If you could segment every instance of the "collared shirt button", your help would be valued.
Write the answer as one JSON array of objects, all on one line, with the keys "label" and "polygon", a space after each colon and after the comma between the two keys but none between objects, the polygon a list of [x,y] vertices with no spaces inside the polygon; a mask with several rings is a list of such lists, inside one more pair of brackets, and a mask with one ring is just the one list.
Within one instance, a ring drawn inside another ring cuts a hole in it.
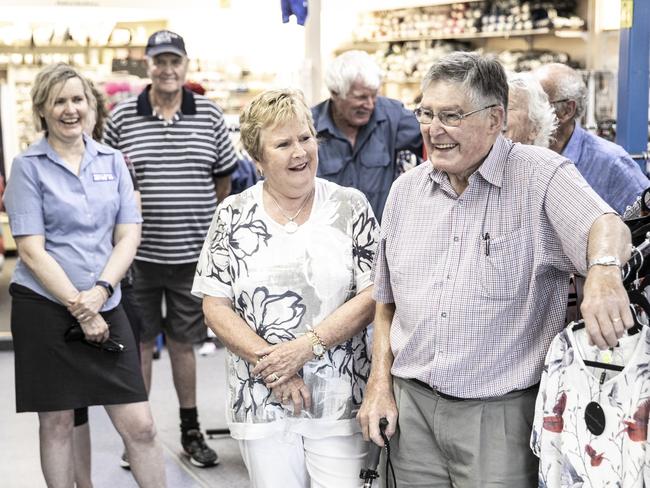
[{"label": "collared shirt button", "polygon": [[441,317],[445,318],[447,317],[447,313],[446,312],[442,312],[441,315]]},{"label": "collared shirt button", "polygon": [[454,236],[453,240],[454,242],[458,242],[459,241],[459,237],[458,236]]}]

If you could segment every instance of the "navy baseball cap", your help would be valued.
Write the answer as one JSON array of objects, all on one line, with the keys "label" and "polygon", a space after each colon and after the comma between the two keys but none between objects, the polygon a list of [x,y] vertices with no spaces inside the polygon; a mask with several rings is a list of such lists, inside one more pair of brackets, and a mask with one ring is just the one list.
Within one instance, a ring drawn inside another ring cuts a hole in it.
[{"label": "navy baseball cap", "polygon": [[179,35],[173,32],[166,30],[162,30],[156,32],[149,37],[145,51],[145,55],[151,57],[155,56],[159,54],[168,53],[176,54],[180,56],[186,56],[187,54],[183,38]]}]

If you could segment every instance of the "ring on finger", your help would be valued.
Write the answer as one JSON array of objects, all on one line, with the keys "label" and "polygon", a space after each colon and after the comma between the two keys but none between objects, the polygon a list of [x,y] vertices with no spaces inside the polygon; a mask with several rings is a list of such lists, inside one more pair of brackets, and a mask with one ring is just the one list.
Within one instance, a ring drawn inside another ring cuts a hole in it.
[{"label": "ring on finger", "polygon": [[616,322],[620,321],[623,319],[620,317],[616,317],[618,318],[615,318],[611,321]]},{"label": "ring on finger", "polygon": [[268,377],[273,381],[279,381],[280,377],[274,372]]}]

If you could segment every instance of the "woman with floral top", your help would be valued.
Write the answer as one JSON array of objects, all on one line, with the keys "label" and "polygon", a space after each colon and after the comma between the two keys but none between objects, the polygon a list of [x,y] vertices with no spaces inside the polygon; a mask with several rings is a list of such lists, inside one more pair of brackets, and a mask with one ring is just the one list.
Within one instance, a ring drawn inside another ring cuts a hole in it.
[{"label": "woman with floral top", "polygon": [[359,487],[359,475],[367,450],[355,418],[362,399],[370,368],[365,332],[374,312],[370,274],[378,239],[378,225],[363,193],[317,178],[318,148],[311,114],[299,91],[277,90],[259,94],[241,115],[241,138],[264,180],[240,194],[229,197],[218,207],[199,260],[192,293],[202,297],[206,322],[228,349],[229,428],[238,441],[253,487]]}]

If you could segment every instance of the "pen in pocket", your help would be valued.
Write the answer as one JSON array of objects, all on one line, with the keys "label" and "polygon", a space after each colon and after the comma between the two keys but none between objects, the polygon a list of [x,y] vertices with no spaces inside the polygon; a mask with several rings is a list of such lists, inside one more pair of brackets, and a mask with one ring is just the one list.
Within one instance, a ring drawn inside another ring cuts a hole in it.
[{"label": "pen in pocket", "polygon": [[488,256],[489,256],[490,252],[490,237],[489,233],[486,232],[483,237],[483,239],[485,243],[485,255]]}]

